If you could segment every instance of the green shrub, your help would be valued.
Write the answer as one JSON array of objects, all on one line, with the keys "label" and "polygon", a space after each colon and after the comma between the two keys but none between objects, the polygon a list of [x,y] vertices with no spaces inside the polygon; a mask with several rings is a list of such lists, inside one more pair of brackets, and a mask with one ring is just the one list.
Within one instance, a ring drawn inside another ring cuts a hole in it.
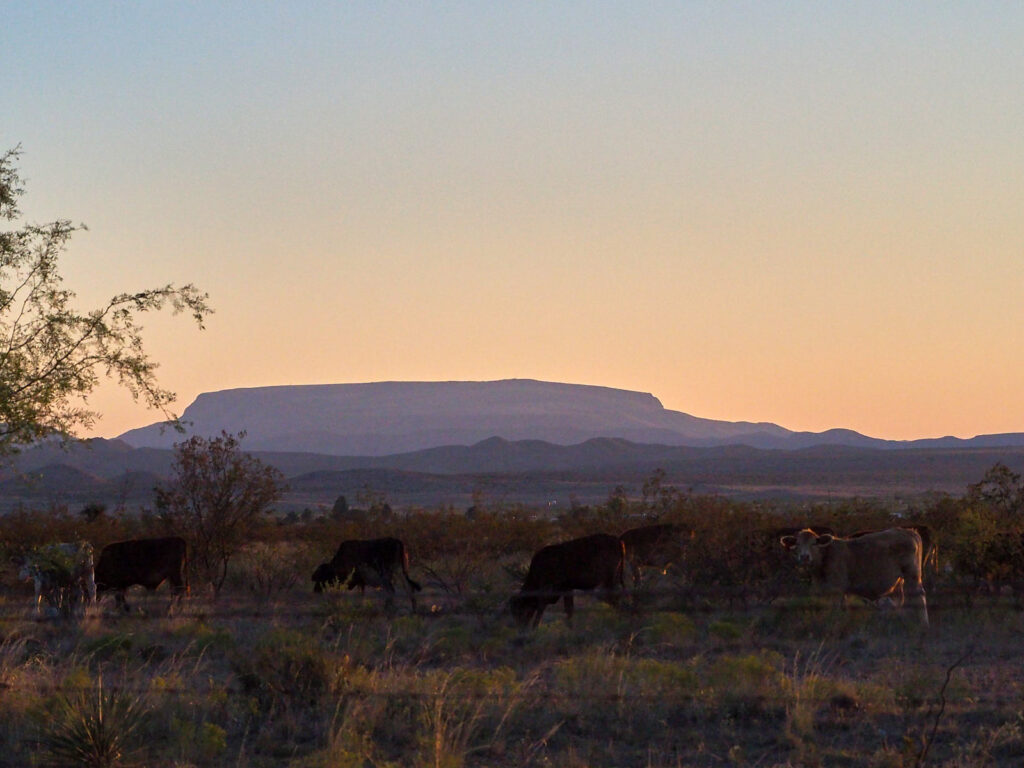
[{"label": "green shrub", "polygon": [[232,664],[242,684],[244,694],[256,697],[263,711],[272,711],[275,707],[295,705],[314,708],[320,704],[321,699],[338,685],[344,666],[335,664],[330,654],[320,646],[315,637],[294,630],[272,629],[261,638],[253,648],[241,650],[233,655]]},{"label": "green shrub", "polygon": [[136,735],[146,718],[147,711],[140,697],[120,690],[104,690],[102,677],[98,677],[94,685],[68,694],[58,694],[47,707],[36,715],[39,741],[48,758],[59,765],[80,766],[84,768],[113,768],[132,758],[136,748]]}]

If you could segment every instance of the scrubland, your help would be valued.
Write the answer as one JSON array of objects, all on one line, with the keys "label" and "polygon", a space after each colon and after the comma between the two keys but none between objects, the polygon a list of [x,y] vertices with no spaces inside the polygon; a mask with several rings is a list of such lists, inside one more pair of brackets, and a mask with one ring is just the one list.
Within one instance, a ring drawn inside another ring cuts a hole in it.
[{"label": "scrubland", "polygon": [[[898,505],[855,501],[802,509],[682,495],[663,497],[577,509],[557,520],[523,508],[478,509],[471,518],[451,510],[416,510],[354,521],[321,519],[287,525],[267,521],[232,562],[229,581],[217,599],[195,582],[191,599],[169,612],[170,594],[132,592],[133,613],[118,616],[110,598],[69,618],[34,621],[27,589],[6,572],[0,616],[0,765],[283,766],[314,768],[389,766],[643,766],[1004,766],[1024,764],[1024,617],[1013,591],[1020,555],[1006,544],[1018,513],[984,499],[936,497]],[[768,532],[776,526],[815,522],[845,532],[912,520],[932,525],[940,544],[939,570],[927,576],[931,626],[926,632],[897,610],[851,603],[845,610],[813,595]],[[550,607],[536,632],[520,632],[506,610],[533,552],[544,544],[598,531],[617,533],[655,517],[693,528],[686,561],[666,574],[652,573],[615,608],[583,595],[572,627],[566,624],[560,605]],[[308,575],[343,539],[399,535],[410,549],[412,576],[424,584],[415,614],[401,591],[389,607],[377,591],[312,594]],[[13,550],[41,542],[87,538],[98,547],[114,539],[163,533],[159,520],[143,515],[102,515],[88,523],[75,513],[47,512],[15,514],[2,520],[4,545]]]}]

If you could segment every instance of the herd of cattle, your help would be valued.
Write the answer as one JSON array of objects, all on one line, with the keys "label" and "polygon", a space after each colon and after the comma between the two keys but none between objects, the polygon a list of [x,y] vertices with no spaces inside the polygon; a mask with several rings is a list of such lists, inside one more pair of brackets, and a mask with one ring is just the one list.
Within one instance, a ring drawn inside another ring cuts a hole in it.
[{"label": "herd of cattle", "polygon": [[[520,591],[510,599],[511,614],[521,627],[536,627],[547,606],[563,600],[567,620],[572,621],[574,591],[591,591],[614,605],[625,588],[624,574],[628,569],[637,584],[645,567],[663,571],[682,560],[692,532],[673,524],[657,524],[631,529],[618,536],[599,533],[543,547],[533,555]],[[928,624],[922,565],[935,558],[934,539],[926,525],[860,532],[844,538],[827,529],[793,528],[774,531],[774,540],[810,571],[814,582],[841,599],[851,594],[872,601],[887,601],[901,607],[906,600],[923,626]],[[17,559],[20,579],[34,582],[36,613],[40,613],[45,599],[53,610],[66,611],[80,600],[91,603],[107,592],[114,592],[118,608],[128,612],[127,589],[138,584],[152,591],[166,581],[172,588],[172,604],[189,593],[186,540],[176,536],[123,541],[106,545],[94,563],[93,548],[88,542],[49,544]],[[384,589],[389,606],[399,584],[407,594],[414,612],[421,585],[409,576],[409,554],[401,539],[389,538],[343,541],[331,561],[319,565],[312,574],[315,593],[333,585],[349,589],[370,587]]]}]

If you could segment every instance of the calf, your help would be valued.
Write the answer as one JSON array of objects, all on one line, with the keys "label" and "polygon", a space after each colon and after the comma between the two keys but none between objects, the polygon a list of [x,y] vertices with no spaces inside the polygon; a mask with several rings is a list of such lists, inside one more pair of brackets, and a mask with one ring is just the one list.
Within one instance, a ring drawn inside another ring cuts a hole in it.
[{"label": "calf", "polygon": [[537,551],[532,557],[528,572],[519,593],[510,599],[510,608],[514,619],[520,627],[537,627],[546,606],[563,599],[567,621],[571,623],[573,612],[573,590],[598,590],[605,599],[614,605],[617,600],[616,590],[624,588],[623,575],[625,556],[625,549],[621,538],[605,534],[596,534],[548,546]]},{"label": "calf", "polygon": [[165,581],[170,583],[172,590],[172,605],[190,592],[187,574],[187,545],[182,537],[169,537],[126,540],[109,544],[101,551],[95,570],[96,587],[99,592],[114,591],[116,604],[126,612],[130,609],[125,598],[129,587],[140,584],[149,591],[155,590]]},{"label": "calf", "polygon": [[922,549],[921,536],[913,529],[891,528],[881,531],[866,533],[856,538],[840,538],[828,533],[820,535],[809,529],[804,529],[796,534],[781,537],[780,542],[784,548],[794,552],[799,563],[810,567],[814,581],[828,591],[841,597],[851,594],[873,601],[895,594],[902,588],[910,602],[917,606],[918,617],[923,627],[928,625],[927,605],[921,575]]},{"label": "calf", "polygon": [[408,554],[403,542],[395,537],[367,540],[349,540],[342,542],[331,561],[318,565],[312,576],[315,592],[322,592],[327,585],[336,584],[352,589],[358,587],[364,592],[366,586],[383,588],[386,594],[386,602],[390,607],[395,593],[394,582],[397,574],[410,599],[413,613],[416,609],[415,593],[423,588],[419,583],[410,578],[408,571]]}]

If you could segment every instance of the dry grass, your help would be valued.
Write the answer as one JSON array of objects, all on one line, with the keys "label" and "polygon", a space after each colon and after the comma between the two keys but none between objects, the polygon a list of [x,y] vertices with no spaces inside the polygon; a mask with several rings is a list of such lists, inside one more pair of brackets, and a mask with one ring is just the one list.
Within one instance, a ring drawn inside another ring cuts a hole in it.
[{"label": "dry grass", "polygon": [[[965,768],[1024,764],[1024,672],[1018,656],[1024,620],[1012,597],[942,592],[954,575],[930,595],[933,623],[926,635],[894,613],[854,607],[847,611],[802,595],[797,573],[784,572],[788,582],[747,552],[749,539],[727,538],[703,517],[714,514],[743,532],[776,522],[762,510],[682,500],[673,514],[696,529],[707,550],[692,552],[697,567],[651,582],[619,611],[584,595],[572,628],[552,609],[534,633],[519,633],[507,614],[507,600],[536,545],[601,528],[621,531],[630,521],[613,519],[553,521],[484,515],[473,523],[446,513],[386,521],[297,525],[262,531],[237,561],[221,599],[214,601],[199,588],[187,604],[167,615],[168,594],[132,595],[139,610],[121,617],[109,602],[66,621],[33,621],[25,592],[9,583],[0,615],[0,765],[214,766],[323,768],[389,766],[518,768],[528,766],[637,766],[641,768],[724,766],[928,766]],[[343,538],[397,533],[410,544],[413,571],[426,585],[419,614],[386,612],[379,592],[311,594],[307,572]],[[24,541],[44,536],[21,519],[17,531]]]}]

